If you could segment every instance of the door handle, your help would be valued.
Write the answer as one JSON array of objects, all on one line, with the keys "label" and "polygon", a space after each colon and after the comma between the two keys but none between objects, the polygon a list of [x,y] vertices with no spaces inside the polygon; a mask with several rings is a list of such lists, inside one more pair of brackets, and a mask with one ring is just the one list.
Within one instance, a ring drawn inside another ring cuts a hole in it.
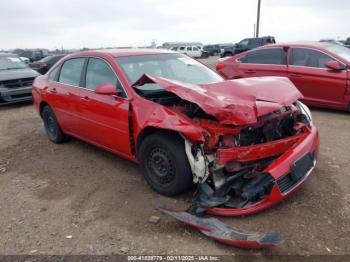
[{"label": "door handle", "polygon": [[83,96],[85,97],[81,97],[80,100],[85,102],[89,102],[90,100],[91,99],[87,96]]},{"label": "door handle", "polygon": [[291,73],[290,76],[293,77],[302,77],[302,75],[300,74]]},{"label": "door handle", "polygon": [[48,90],[50,93],[57,93],[57,92],[56,88],[52,88]]}]

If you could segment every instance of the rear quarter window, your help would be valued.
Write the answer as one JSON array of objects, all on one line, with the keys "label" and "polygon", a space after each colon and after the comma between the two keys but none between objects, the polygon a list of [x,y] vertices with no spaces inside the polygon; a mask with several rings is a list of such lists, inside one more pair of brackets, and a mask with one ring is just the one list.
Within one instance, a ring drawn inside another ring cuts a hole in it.
[{"label": "rear quarter window", "polygon": [[57,81],[58,79],[58,75],[60,70],[60,66],[58,66],[54,68],[49,74],[49,75],[48,79],[52,81]]}]

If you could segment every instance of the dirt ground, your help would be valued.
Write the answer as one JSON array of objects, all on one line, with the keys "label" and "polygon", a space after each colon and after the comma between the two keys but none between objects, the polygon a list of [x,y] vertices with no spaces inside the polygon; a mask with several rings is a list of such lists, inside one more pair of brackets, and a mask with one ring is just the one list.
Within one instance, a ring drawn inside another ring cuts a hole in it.
[{"label": "dirt ground", "polygon": [[[302,189],[286,200],[276,206],[256,215],[236,218],[221,218],[224,222],[243,229],[258,232],[276,230],[284,236],[284,243],[276,249],[259,251],[245,250],[223,245],[206,238],[195,230],[159,213],[155,208],[159,203],[181,211],[187,207],[183,197],[169,198],[158,195],[147,186],[136,164],[77,140],[58,145],[48,142],[41,120],[30,104],[0,107],[0,254],[157,254],[288,254],[318,255],[323,254],[350,254],[350,132],[350,115],[344,112],[316,109],[312,109],[313,116],[321,134],[321,148],[316,170]],[[147,222],[152,215],[162,217],[157,225]],[[204,63],[214,65],[215,59],[205,59]]]}]

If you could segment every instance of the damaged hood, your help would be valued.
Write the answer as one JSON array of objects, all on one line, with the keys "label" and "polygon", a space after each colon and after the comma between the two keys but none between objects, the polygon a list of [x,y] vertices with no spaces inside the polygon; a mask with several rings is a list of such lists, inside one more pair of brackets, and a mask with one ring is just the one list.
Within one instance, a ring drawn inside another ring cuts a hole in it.
[{"label": "damaged hood", "polygon": [[303,97],[290,80],[284,77],[260,77],[231,80],[216,83],[195,85],[180,82],[160,77],[144,74],[141,78],[134,83],[133,87],[141,86],[149,83],[157,84],[167,91],[175,94],[184,100],[197,104],[202,110],[216,118],[220,123],[225,124],[243,125],[256,123],[258,117],[274,111],[284,106],[292,104],[297,100]]}]

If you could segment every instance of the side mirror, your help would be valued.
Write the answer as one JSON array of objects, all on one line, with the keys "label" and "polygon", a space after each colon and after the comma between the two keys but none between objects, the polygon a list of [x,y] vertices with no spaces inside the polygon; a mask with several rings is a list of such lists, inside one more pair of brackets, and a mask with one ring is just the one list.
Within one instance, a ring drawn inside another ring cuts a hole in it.
[{"label": "side mirror", "polygon": [[346,69],[346,66],[342,64],[337,61],[332,60],[330,61],[329,61],[324,65],[328,68],[332,70],[338,71]]},{"label": "side mirror", "polygon": [[99,94],[108,95],[119,95],[120,93],[114,85],[110,83],[105,83],[98,85],[95,90],[95,93]]}]

